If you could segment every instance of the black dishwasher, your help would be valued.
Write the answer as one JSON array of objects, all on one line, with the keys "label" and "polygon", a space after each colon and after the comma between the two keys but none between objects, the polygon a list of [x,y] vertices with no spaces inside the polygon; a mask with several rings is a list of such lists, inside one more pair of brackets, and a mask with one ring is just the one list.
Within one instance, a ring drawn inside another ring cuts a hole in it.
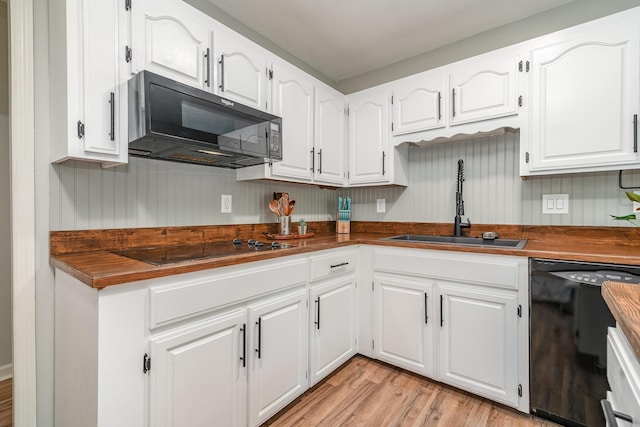
[{"label": "black dishwasher", "polygon": [[538,259],[530,259],[530,379],[531,413],[566,426],[606,426],[599,400],[605,399],[608,386],[606,375],[606,342],[607,328],[616,324],[601,295],[601,284],[608,280],[640,284],[640,266],[631,266]]}]

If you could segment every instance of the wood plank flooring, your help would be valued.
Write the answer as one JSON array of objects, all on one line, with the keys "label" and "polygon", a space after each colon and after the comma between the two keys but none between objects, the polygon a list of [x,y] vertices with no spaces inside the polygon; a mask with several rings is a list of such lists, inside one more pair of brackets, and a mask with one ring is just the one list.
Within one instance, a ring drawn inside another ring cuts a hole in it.
[{"label": "wood plank flooring", "polygon": [[394,426],[428,426],[455,427],[459,426],[542,427],[557,426],[551,423],[427,379],[392,366],[357,355],[336,372],[324,380],[266,422],[263,426],[279,427],[302,426],[344,427],[349,426],[383,427]]},{"label": "wood plank flooring", "polygon": [[0,427],[12,427],[12,379],[7,379],[9,380],[0,381]]}]

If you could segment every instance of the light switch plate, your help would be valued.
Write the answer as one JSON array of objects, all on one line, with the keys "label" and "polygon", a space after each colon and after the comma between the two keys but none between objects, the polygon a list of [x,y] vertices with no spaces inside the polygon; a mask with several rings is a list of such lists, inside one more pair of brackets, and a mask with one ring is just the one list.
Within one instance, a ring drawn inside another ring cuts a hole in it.
[{"label": "light switch plate", "polygon": [[379,213],[384,213],[386,212],[385,199],[377,199],[376,202],[377,202],[376,205],[377,208],[376,212]]},{"label": "light switch plate", "polygon": [[569,214],[569,194],[542,194],[542,214]]},{"label": "light switch plate", "polygon": [[223,194],[221,197],[221,213],[231,213],[232,211],[232,195],[227,195]]}]

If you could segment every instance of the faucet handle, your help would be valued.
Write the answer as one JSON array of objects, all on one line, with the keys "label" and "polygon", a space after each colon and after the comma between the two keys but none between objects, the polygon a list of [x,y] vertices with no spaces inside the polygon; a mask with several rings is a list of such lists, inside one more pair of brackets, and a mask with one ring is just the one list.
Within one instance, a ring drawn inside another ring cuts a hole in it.
[{"label": "faucet handle", "polygon": [[471,228],[471,224],[469,218],[467,218],[467,222],[465,223],[461,223],[460,226],[464,228]]}]

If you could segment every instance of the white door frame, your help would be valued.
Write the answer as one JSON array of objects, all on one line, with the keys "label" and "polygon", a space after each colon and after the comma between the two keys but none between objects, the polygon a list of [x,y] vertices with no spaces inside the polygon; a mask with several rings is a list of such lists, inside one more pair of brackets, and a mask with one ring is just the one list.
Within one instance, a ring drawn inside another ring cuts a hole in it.
[{"label": "white door frame", "polygon": [[35,263],[35,162],[34,139],[34,95],[33,0],[8,0],[9,43],[11,180],[11,249],[13,326],[13,423],[15,427],[36,427],[36,368]]}]

